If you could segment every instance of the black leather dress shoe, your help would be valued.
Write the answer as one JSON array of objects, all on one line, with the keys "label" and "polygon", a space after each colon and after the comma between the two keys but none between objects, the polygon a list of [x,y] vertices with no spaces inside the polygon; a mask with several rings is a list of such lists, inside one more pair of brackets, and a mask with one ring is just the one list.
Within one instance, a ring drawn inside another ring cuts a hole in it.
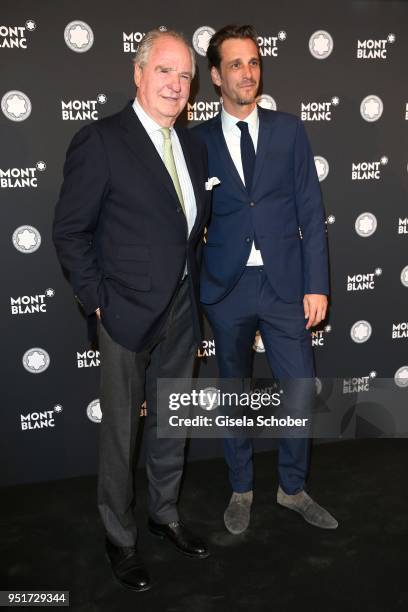
[{"label": "black leather dress shoe", "polygon": [[107,555],[112,567],[113,572],[116,578],[121,585],[129,589],[136,591],[143,591],[148,590],[151,586],[150,578],[138,554],[135,546],[131,547],[118,547],[114,545],[106,538],[106,549]]},{"label": "black leather dress shoe", "polygon": [[159,524],[149,518],[149,530],[154,534],[162,538],[168,539],[179,551],[187,556],[194,558],[206,558],[210,554],[204,542],[198,538],[185,527],[180,521],[172,522],[168,524]]}]

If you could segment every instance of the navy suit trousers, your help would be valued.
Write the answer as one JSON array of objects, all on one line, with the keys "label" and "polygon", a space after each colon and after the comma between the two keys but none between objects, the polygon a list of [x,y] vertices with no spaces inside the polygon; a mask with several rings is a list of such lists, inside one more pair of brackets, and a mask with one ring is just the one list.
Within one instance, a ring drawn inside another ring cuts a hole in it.
[{"label": "navy suit trousers", "polygon": [[[286,303],[281,300],[271,286],[262,266],[248,266],[235,286],[223,299],[216,303],[203,305],[214,335],[220,378],[250,378],[252,374],[253,341],[257,330],[261,333],[269,365],[275,378],[279,380],[288,379],[308,379],[309,386],[313,384],[314,370],[310,331],[305,329],[306,322],[302,302]],[[278,472],[280,485],[287,494],[294,494],[304,488],[309,466],[310,442],[308,438],[290,437],[292,438],[280,438],[278,453]],[[229,469],[229,478],[233,490],[240,493],[253,489],[253,481],[252,440],[242,438],[225,438],[224,443],[225,456]],[[297,404],[290,413],[300,417],[311,415],[311,393],[299,393]]]}]

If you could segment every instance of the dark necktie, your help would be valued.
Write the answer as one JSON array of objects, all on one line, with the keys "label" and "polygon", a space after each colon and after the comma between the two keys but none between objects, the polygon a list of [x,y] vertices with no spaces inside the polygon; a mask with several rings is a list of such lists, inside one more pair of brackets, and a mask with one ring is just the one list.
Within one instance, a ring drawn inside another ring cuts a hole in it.
[{"label": "dark necktie", "polygon": [[240,121],[236,124],[241,131],[240,145],[243,170],[247,192],[250,193],[251,191],[256,156],[253,142],[248,129],[248,123],[244,121]]}]

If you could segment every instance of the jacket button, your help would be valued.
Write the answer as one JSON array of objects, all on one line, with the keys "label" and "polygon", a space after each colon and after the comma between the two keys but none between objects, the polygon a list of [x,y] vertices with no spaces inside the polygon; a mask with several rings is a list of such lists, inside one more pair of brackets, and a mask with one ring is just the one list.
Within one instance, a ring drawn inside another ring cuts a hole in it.
[{"label": "jacket button", "polygon": [[179,213],[181,212],[181,208],[179,205],[176,209],[176,212]]},{"label": "jacket button", "polygon": [[250,243],[251,242],[251,238],[250,237],[246,237],[245,240],[246,243]]},{"label": "jacket button", "polygon": [[250,205],[249,203],[250,207],[254,207],[255,205],[255,203],[254,202],[250,202]]}]

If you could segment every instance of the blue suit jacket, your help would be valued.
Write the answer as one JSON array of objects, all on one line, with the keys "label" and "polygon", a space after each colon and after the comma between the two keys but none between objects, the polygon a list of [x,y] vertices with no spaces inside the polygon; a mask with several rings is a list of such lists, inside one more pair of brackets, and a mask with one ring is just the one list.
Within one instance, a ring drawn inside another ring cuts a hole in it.
[{"label": "blue suit jacket", "polygon": [[205,142],[208,150],[209,177],[217,176],[222,183],[212,189],[212,214],[208,228],[207,243],[204,249],[201,277],[201,302],[210,304],[220,301],[235,285],[244,271],[254,238],[260,250],[269,282],[281,299],[287,302],[299,301],[307,293],[329,294],[327,244],[324,212],[319,181],[317,175],[313,156],[303,124],[297,117],[286,113],[266,110],[258,106],[259,118],[259,133],[252,191],[248,194],[231,158],[223,135],[220,115],[194,128],[194,132]]}]

